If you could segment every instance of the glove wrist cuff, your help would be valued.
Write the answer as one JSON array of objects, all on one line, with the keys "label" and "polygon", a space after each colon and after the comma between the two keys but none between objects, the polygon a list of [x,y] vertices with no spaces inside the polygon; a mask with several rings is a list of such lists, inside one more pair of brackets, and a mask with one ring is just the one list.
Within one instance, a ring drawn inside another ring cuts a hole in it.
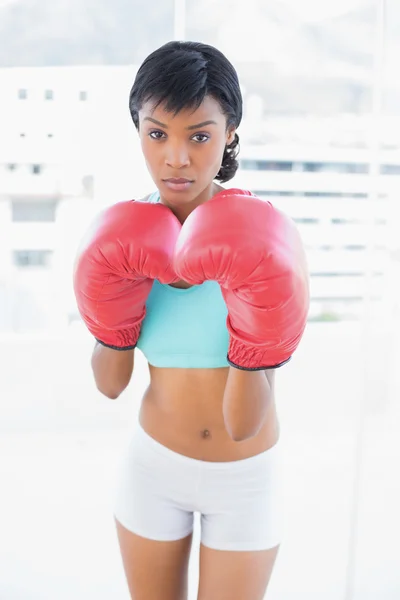
[{"label": "glove wrist cuff", "polygon": [[291,356],[280,361],[279,357],[274,356],[270,349],[266,350],[265,348],[248,345],[232,337],[230,339],[227,359],[230,366],[238,369],[250,371],[264,370],[277,368],[287,363],[291,358]]},{"label": "glove wrist cuff", "polygon": [[[131,350],[135,348],[140,334],[141,322],[130,328],[116,331],[109,331],[107,335],[102,335],[103,332],[96,332],[95,337],[96,341],[102,345],[109,348],[120,351]],[[100,333],[101,337],[98,337]]]},{"label": "glove wrist cuff", "polygon": [[132,350],[136,348],[136,343],[135,345],[127,346],[116,346],[112,344],[106,343],[103,341],[97,338],[95,338],[98,343],[105,347],[118,351],[123,351]]}]

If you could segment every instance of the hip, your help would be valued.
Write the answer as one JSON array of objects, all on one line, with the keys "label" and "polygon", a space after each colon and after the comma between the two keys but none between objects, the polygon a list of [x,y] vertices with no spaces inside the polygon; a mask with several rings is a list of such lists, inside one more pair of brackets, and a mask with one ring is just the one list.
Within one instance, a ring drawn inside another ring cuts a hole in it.
[{"label": "hip", "polygon": [[280,543],[283,531],[283,497],[282,454],[280,441],[268,450],[242,460],[218,462],[199,460],[182,455],[164,446],[147,434],[139,424],[134,432],[122,463],[116,492],[114,512],[116,519],[128,530],[145,538],[161,541],[177,540],[188,536],[193,531],[194,513],[199,513],[201,520],[201,542],[206,546],[220,550],[252,551],[272,548]]},{"label": "hip", "polygon": [[[169,481],[176,485],[178,481],[185,481],[185,488],[192,491],[196,488],[207,490],[218,489],[221,485],[227,489],[230,485],[235,486],[231,488],[232,493],[237,484],[247,489],[247,493],[254,493],[255,489],[263,489],[270,479],[279,479],[278,474],[282,469],[282,442],[279,440],[271,447],[247,458],[226,461],[208,460],[199,459],[181,454],[159,442],[145,430],[139,421],[136,425],[126,451],[124,460],[131,466],[136,465],[140,471],[147,476],[154,481],[158,480],[165,483]],[[186,485],[191,481],[193,485]]]}]

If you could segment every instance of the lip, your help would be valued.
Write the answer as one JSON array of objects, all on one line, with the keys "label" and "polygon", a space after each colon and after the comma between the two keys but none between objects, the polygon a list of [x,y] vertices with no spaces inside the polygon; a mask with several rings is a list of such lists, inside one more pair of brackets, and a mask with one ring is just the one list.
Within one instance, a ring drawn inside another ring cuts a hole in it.
[{"label": "lip", "polygon": [[174,191],[184,191],[188,189],[193,183],[193,180],[191,180],[184,178],[169,178],[167,179],[163,179],[163,183],[170,189]]}]

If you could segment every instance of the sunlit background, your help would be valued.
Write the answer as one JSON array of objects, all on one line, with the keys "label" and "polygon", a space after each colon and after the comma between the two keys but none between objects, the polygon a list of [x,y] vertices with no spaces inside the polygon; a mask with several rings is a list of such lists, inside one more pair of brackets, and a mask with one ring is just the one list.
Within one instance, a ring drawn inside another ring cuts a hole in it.
[{"label": "sunlit background", "polygon": [[[0,600],[128,600],[112,515],[113,491],[121,456],[127,444],[148,377],[146,364],[139,354],[132,383],[116,403],[104,398],[95,388],[89,365],[93,342],[78,316],[72,289],[72,265],[78,241],[91,219],[102,207],[153,191],[128,110],[128,93],[139,64],[153,50],[172,38],[198,40],[218,46],[236,66],[241,80],[246,112],[239,132],[241,141],[240,170],[229,186],[250,189],[286,211],[297,223],[306,247],[311,275],[311,307],[306,335],[293,361],[279,372],[277,397],[285,451],[286,533],[267,597],[272,600],[398,600],[400,596],[400,337],[400,3],[396,0],[179,0],[92,2],[88,0],[0,0]],[[197,554],[194,548],[190,564],[191,600],[196,600]]]}]

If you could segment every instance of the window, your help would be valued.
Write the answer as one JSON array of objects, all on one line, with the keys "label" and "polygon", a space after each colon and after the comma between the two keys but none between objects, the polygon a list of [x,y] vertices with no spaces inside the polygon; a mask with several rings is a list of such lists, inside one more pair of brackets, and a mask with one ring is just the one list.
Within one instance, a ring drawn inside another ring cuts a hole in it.
[{"label": "window", "polygon": [[45,100],[53,100],[54,98],[54,94],[53,90],[47,89],[49,90],[45,90],[45,95],[44,93]]},{"label": "window", "polygon": [[289,171],[293,170],[293,163],[291,162],[275,161],[266,161],[265,166],[266,170],[271,171]]},{"label": "window", "polygon": [[357,219],[351,218],[341,218],[337,217],[335,218],[331,218],[331,223],[333,224],[344,225],[357,224],[361,224],[361,221]]},{"label": "window", "polygon": [[290,191],[279,191],[277,192],[271,192],[271,195],[280,196],[290,197],[298,195],[294,192]]},{"label": "window", "polygon": [[352,193],[330,192],[305,192],[304,195],[306,197],[332,198],[367,198],[367,193]]},{"label": "window", "polygon": [[27,90],[22,88],[18,90],[18,99],[22,100],[26,100],[28,96]]},{"label": "window", "polygon": [[247,159],[243,159],[240,164],[243,170],[254,170],[277,171],[291,171],[293,168],[293,163],[284,161],[276,161]]},{"label": "window", "polygon": [[33,164],[31,168],[32,170],[32,174],[40,174],[42,171],[42,166],[39,164]]},{"label": "window", "polygon": [[271,196],[280,196],[291,197],[300,195],[304,195],[296,192],[290,191],[280,191],[260,190],[254,190],[253,193],[257,196],[261,197],[266,196],[264,197]]},{"label": "window", "polygon": [[363,277],[364,273],[360,271],[361,272],[310,272],[310,277],[325,277],[323,278],[332,277]]},{"label": "window", "polygon": [[51,250],[17,250],[13,252],[13,264],[18,267],[45,267],[49,266],[52,254],[53,254]]},{"label": "window", "polygon": [[[343,194],[343,196],[346,196],[350,198],[359,199],[364,199],[368,197],[368,194],[366,193],[351,193],[347,194]],[[383,197],[381,194],[379,197]]]},{"label": "window", "polygon": [[[335,277],[333,278],[340,277],[351,277],[360,278],[365,276],[365,272],[359,271],[355,272],[310,272],[310,277],[321,277],[328,278]],[[377,271],[375,271],[371,274],[376,277],[381,277],[384,273]]]},{"label": "window", "polygon": [[23,132],[20,133],[20,138],[25,138],[26,136],[27,135]]},{"label": "window", "polygon": [[244,159],[240,161],[240,165],[243,170],[261,170],[263,161],[252,160],[248,159]]},{"label": "window", "polygon": [[390,164],[386,165],[382,165],[380,170],[381,174],[388,175],[400,175],[400,165],[397,165]]},{"label": "window", "polygon": [[307,172],[327,172],[331,173],[344,174],[368,174],[369,170],[369,165],[366,163],[358,163],[322,162],[304,162],[303,165],[303,170]]},{"label": "window", "polygon": [[54,201],[25,201],[21,200],[12,202],[12,222],[54,222],[56,219],[56,211],[57,203]]},{"label": "window", "polygon": [[18,166],[14,163],[11,163],[7,164],[7,170],[10,171],[15,171],[17,167]]},{"label": "window", "polygon": [[293,219],[297,224],[315,224],[319,223],[319,220],[317,218],[299,217],[298,217]]},{"label": "window", "polygon": [[87,91],[81,90],[79,93],[79,100],[82,101],[87,101],[88,96]]},{"label": "window", "polygon": [[[243,170],[283,171],[293,171],[314,172],[342,174],[369,174],[369,165],[366,163],[317,162],[304,162],[302,163],[290,161],[280,161],[257,159],[242,159],[240,163]],[[391,165],[387,166],[396,168],[396,166]],[[399,167],[399,175],[400,173],[400,165]]]},{"label": "window", "polygon": [[295,197],[326,198],[335,198],[358,199],[362,199],[367,198],[368,194],[364,193],[352,193],[330,192],[307,192],[281,191],[259,190],[253,190],[254,194],[261,197],[266,196],[280,196]]}]

